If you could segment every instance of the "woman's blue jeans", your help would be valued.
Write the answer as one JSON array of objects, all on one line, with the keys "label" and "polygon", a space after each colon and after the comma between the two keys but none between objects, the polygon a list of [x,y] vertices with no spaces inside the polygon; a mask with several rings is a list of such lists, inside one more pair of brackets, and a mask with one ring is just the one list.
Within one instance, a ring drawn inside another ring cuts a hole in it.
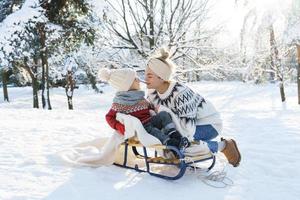
[{"label": "woman's blue jeans", "polygon": [[214,153],[218,151],[218,143],[215,141],[210,141],[213,139],[217,137],[218,135],[218,133],[216,129],[211,125],[197,125],[196,127],[196,131],[194,135],[194,140],[197,141],[201,141],[199,140],[205,141],[208,145],[209,149]]}]

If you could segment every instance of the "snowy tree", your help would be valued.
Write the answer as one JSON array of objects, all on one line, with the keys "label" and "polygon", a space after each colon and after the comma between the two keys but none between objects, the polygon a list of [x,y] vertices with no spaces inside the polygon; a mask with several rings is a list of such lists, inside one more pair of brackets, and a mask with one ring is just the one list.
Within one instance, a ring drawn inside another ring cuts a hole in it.
[{"label": "snowy tree", "polygon": [[39,108],[38,97],[39,83],[38,79],[40,55],[40,48],[41,50],[40,39],[38,29],[36,21],[29,20],[25,25],[24,29],[21,31],[17,31],[13,34],[14,38],[11,42],[11,47],[13,47],[13,51],[10,52],[9,55],[10,62],[24,69],[30,75],[33,91],[33,108]]},{"label": "snowy tree", "polygon": [[[69,51],[83,39],[88,43],[91,43],[93,39],[93,30],[88,28],[84,24],[86,23],[80,23],[80,18],[84,17],[89,11],[88,4],[84,1],[79,0],[73,1],[63,0],[65,1],[54,0],[50,1],[44,0],[40,0],[41,4],[45,11],[45,15],[49,21],[48,23],[51,23],[62,27],[60,40],[56,38],[56,43],[52,43],[51,39],[48,39],[47,36],[46,24],[40,24],[39,28],[39,32],[41,40],[42,50],[41,54],[42,66],[43,69],[42,74],[42,96],[43,108],[46,104],[44,97],[44,92],[46,88],[47,94],[47,103],[48,109],[51,109],[49,94],[49,65],[48,61],[49,53],[49,48],[55,49],[61,47],[60,45],[63,44],[64,48]],[[53,44],[52,47],[49,47],[50,44]]]},{"label": "snowy tree", "polygon": [[22,68],[29,73],[32,81],[33,91],[33,107],[38,108],[37,92],[37,88],[36,78],[37,68],[39,53],[39,45],[37,45],[38,38],[35,29],[35,24],[45,19],[41,15],[41,9],[35,0],[30,1],[26,1],[23,5],[21,9],[17,11],[6,17],[6,18],[2,23],[3,25],[1,31],[4,32],[0,34],[0,41],[2,48],[0,55],[0,60],[5,66],[18,67]]},{"label": "snowy tree", "polygon": [[[241,65],[244,69],[244,81],[253,80],[257,83],[264,81],[268,81],[272,83],[278,83],[280,90],[281,101],[285,101],[284,86],[284,82],[287,80],[292,80],[293,72],[295,67],[289,63],[291,56],[289,47],[285,45],[283,38],[284,38],[284,32],[291,28],[284,26],[288,17],[288,13],[294,8],[290,1],[282,6],[268,2],[259,6],[258,5],[248,1],[238,1],[243,2],[243,6],[238,6],[240,11],[245,13],[243,22],[241,27],[240,40],[240,55],[236,56],[240,58]],[[291,14],[292,18],[294,18],[296,14]]]},{"label": "snowy tree", "polygon": [[[14,61],[14,64],[20,65],[20,67],[25,68],[32,78],[40,78],[41,81],[42,97],[43,108],[48,107],[46,108],[51,109],[50,99],[49,95],[50,81],[51,77],[49,75],[50,68],[48,60],[58,52],[65,55],[72,51],[80,46],[80,44],[83,40],[86,44],[92,44],[94,37],[94,31],[89,25],[89,8],[86,1],[49,1],[27,0],[21,10],[14,16],[10,16],[6,23],[11,28],[8,30],[4,29],[5,37],[0,39],[6,56],[0,56],[1,58],[10,62]],[[45,89],[47,92],[47,98],[44,97]],[[34,75],[35,72],[40,75],[39,77]],[[66,56],[61,56],[62,60]],[[29,73],[28,66],[31,69]],[[39,68],[36,66],[42,66]]]},{"label": "snowy tree", "polygon": [[288,19],[287,25],[285,33],[285,41],[288,45],[289,46],[296,47],[294,48],[297,53],[296,56],[298,61],[297,72],[297,76],[296,76],[298,87],[298,104],[300,104],[300,13],[300,2],[296,0],[294,0],[292,6],[292,8],[289,14]]},{"label": "snowy tree", "polygon": [[[196,24],[199,28],[201,22],[203,22],[207,14],[207,0],[196,1],[192,0],[185,1],[179,0],[174,1],[170,0],[156,1],[158,0],[147,0],[143,1],[135,0],[123,0],[121,1],[107,0],[108,5],[107,10],[104,14],[104,18],[108,25],[109,30],[119,39],[117,44],[114,45],[114,48],[127,49],[135,51],[141,56],[145,58],[152,54],[156,49],[162,46],[166,46],[170,49],[174,56],[178,58],[182,56],[189,50],[195,47],[195,42],[203,40],[202,36],[195,37],[193,36],[192,31]],[[112,16],[112,11],[116,15]]]},{"label": "snowy tree", "polygon": [[[15,1],[7,0],[4,0],[0,1],[0,23],[10,14],[17,10],[21,7],[24,0],[13,0]],[[8,66],[4,67],[6,66],[1,67],[1,63],[0,65],[2,80],[4,101],[9,101],[7,85],[9,78],[12,73],[12,69]],[[0,43],[1,45],[1,40]],[[3,53],[3,50],[2,51]]]},{"label": "snowy tree", "polygon": [[273,25],[270,25],[269,29],[270,33],[270,54],[271,52],[270,59],[270,64],[271,68],[275,73],[279,81],[279,85],[281,98],[281,101],[284,102],[286,98],[285,96],[283,79],[284,74],[283,73],[281,60],[279,58],[279,53],[275,38],[275,35]]},{"label": "snowy tree", "polygon": [[[91,5],[88,5],[89,11],[85,15],[81,16],[80,21],[72,25],[72,27],[68,27],[64,24],[70,24],[72,23],[60,22],[55,24],[61,28],[58,32],[61,36],[60,35],[61,40],[57,39],[54,46],[52,45],[51,49],[55,49],[53,52],[53,56],[49,57],[49,61],[53,67],[52,73],[54,78],[53,81],[59,81],[65,77],[65,73],[61,74],[62,71],[64,71],[65,61],[66,57],[72,57],[78,66],[77,70],[74,72],[74,76],[80,76],[80,79],[84,78],[88,81],[86,82],[91,84],[93,89],[97,92],[101,92],[96,85],[96,80],[98,68],[97,62],[100,60],[104,60],[109,59],[109,54],[107,50],[109,45],[110,38],[107,37],[107,35],[103,29],[103,25],[98,15],[97,10],[92,3],[91,1]],[[73,33],[70,31],[73,30]]]},{"label": "snowy tree", "polygon": [[77,64],[73,58],[72,57],[68,57],[65,62],[65,68],[66,66],[65,75],[65,83],[64,85],[67,98],[68,102],[68,108],[71,110],[73,110],[73,104],[72,100],[75,87],[76,87],[76,83],[74,78],[74,74],[77,68],[78,68]]}]

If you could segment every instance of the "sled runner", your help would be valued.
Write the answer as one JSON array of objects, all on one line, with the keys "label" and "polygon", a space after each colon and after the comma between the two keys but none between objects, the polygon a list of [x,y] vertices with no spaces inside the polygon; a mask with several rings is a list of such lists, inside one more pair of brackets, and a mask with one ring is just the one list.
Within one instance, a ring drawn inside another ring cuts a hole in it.
[{"label": "sled runner", "polygon": [[[186,156],[180,151],[175,147],[171,146],[159,145],[153,145],[149,147],[144,146],[137,140],[131,138],[127,140],[120,145],[119,153],[114,163],[116,165],[124,168],[133,169],[139,172],[146,172],[153,176],[169,180],[176,180],[182,177],[185,173],[187,168],[200,168],[196,165],[201,162],[208,161],[210,165],[207,169],[209,171],[214,167],[215,163],[215,156],[211,153],[203,155],[191,156]],[[172,151],[173,157],[169,157],[158,155],[164,152],[169,152]]]}]

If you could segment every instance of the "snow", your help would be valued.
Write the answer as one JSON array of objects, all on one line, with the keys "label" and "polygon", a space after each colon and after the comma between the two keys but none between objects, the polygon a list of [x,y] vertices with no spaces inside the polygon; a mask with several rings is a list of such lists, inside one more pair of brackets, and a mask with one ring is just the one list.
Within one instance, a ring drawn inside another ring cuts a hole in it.
[{"label": "snow", "polygon": [[[52,110],[32,109],[32,91],[30,87],[20,88],[9,88],[10,103],[3,102],[2,91],[0,96],[0,200],[36,199],[61,200],[69,199],[76,200],[86,199],[90,200],[123,199],[199,199],[249,200],[258,199],[266,199],[279,200],[283,199],[294,200],[299,199],[300,193],[300,163],[298,159],[300,150],[300,107],[297,103],[296,84],[286,85],[286,91],[287,101],[285,105],[280,102],[279,89],[274,85],[254,85],[235,82],[200,82],[189,85],[194,89],[213,102],[222,115],[224,122],[223,137],[234,137],[238,142],[242,156],[242,164],[237,168],[226,165],[227,177],[233,180],[235,185],[224,188],[214,188],[203,183],[194,172],[189,171],[180,179],[176,181],[168,181],[145,174],[113,166],[96,168],[80,167],[74,168],[62,163],[58,156],[59,152],[79,143],[110,135],[112,131],[105,121],[104,116],[110,106],[114,92],[108,87],[104,87],[105,94],[97,94],[83,86],[74,92],[74,111],[67,110],[67,99],[62,88],[51,89]],[[217,161],[216,171],[224,165],[224,157],[220,154]]]}]

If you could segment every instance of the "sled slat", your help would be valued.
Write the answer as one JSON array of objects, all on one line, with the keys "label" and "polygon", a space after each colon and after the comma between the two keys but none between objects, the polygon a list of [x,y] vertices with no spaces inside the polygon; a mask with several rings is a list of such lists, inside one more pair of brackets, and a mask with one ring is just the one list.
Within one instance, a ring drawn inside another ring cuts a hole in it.
[{"label": "sled slat", "polygon": [[169,164],[173,164],[177,165],[181,162],[180,161],[179,159],[168,159],[161,157],[156,157],[152,158],[148,158],[147,161],[153,163]]},{"label": "sled slat", "polygon": [[[129,140],[128,141],[128,146],[143,147],[144,147],[143,144],[142,145],[139,141]],[[146,148],[153,148],[159,150],[167,149],[166,148],[166,146],[161,144],[157,144],[155,145],[149,146]],[[122,144],[125,145],[125,143]]]}]

